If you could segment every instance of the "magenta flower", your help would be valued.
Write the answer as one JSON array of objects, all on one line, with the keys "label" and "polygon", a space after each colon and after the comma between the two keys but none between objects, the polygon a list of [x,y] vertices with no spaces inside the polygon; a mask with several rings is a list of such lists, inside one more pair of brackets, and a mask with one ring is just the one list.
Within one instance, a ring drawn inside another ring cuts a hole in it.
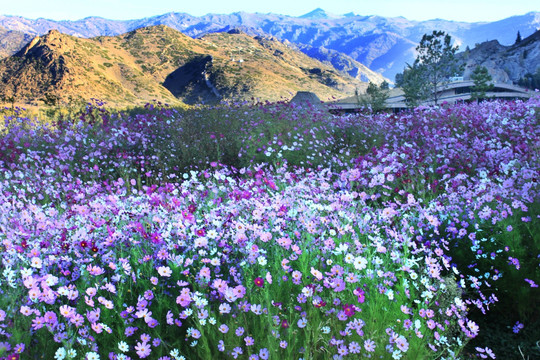
[{"label": "magenta flower", "polygon": [[350,317],[354,315],[355,314],[355,310],[354,305],[350,304],[346,304],[344,305],[343,306],[343,310],[345,314],[348,317]]},{"label": "magenta flower", "polygon": [[260,277],[258,277],[254,279],[254,282],[256,286],[260,287],[264,287],[264,279]]}]

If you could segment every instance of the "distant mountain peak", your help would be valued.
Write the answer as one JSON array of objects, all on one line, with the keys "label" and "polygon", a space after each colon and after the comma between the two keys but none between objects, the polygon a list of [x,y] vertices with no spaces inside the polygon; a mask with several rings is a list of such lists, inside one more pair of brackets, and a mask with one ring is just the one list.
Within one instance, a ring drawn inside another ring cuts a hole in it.
[{"label": "distant mountain peak", "polygon": [[316,9],[299,17],[299,18],[308,19],[330,19],[340,17],[333,14],[331,14],[327,12],[321,8],[316,8]]}]

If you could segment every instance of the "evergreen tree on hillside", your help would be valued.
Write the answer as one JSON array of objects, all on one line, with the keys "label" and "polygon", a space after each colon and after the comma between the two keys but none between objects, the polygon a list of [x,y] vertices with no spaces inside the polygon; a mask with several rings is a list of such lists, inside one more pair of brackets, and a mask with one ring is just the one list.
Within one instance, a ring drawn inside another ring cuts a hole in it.
[{"label": "evergreen tree on hillside", "polygon": [[473,100],[479,100],[486,99],[486,93],[493,88],[492,78],[488,71],[487,67],[481,66],[477,66],[473,72],[471,78],[474,82],[474,86],[472,87],[471,98]]},{"label": "evergreen tree on hillside", "polygon": [[522,40],[522,38],[520,33],[518,30],[517,35],[517,37],[515,41],[515,44],[519,44]]}]

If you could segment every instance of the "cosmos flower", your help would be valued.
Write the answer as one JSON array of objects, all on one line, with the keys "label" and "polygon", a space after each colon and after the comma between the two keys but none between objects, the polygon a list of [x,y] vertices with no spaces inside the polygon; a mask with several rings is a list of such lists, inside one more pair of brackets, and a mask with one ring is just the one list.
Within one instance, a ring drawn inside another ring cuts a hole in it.
[{"label": "cosmos flower", "polygon": [[264,279],[260,277],[258,277],[254,279],[254,282],[257,287],[262,287],[260,288],[264,287]]}]

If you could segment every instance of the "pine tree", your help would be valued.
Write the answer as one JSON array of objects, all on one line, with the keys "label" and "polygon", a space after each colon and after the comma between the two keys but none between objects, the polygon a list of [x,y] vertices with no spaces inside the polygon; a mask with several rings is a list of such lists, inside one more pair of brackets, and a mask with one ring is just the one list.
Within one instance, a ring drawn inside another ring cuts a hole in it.
[{"label": "pine tree", "polygon": [[474,82],[474,86],[472,87],[471,98],[473,100],[481,100],[486,98],[486,93],[493,88],[492,78],[488,71],[487,67],[481,66],[477,66],[473,72],[471,78]]},{"label": "pine tree", "polygon": [[455,56],[459,46],[452,46],[451,41],[451,36],[442,31],[435,31],[430,35],[425,33],[416,49],[418,55],[414,64],[423,71],[418,73],[424,78],[422,80],[430,90],[430,97],[437,105],[439,95],[438,90],[450,82],[450,78],[461,70],[457,63]]},{"label": "pine tree", "polygon": [[405,102],[409,107],[416,107],[423,101],[429,98],[429,89],[425,80],[424,74],[426,70],[423,66],[415,64],[412,65],[408,64],[403,73],[396,74],[395,81],[396,86],[401,88],[404,92]]},{"label": "pine tree", "polygon": [[522,40],[522,38],[520,33],[518,30],[517,35],[517,37],[515,41],[515,44],[519,44]]},{"label": "pine tree", "polygon": [[378,112],[384,110],[386,105],[386,101],[388,97],[389,84],[385,81],[379,85],[369,82],[365,96],[360,96],[356,90],[356,94],[359,105],[370,108],[374,112]]}]

